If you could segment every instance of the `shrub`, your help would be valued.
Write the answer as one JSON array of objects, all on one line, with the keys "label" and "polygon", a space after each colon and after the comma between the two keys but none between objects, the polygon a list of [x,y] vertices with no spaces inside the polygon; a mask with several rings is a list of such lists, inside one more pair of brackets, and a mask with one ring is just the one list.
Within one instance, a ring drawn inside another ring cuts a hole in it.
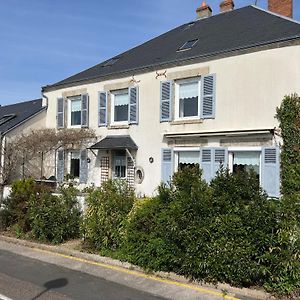
[{"label": "shrub", "polygon": [[123,223],[132,207],[135,199],[134,192],[124,180],[116,180],[112,181],[110,180],[102,185],[102,187],[91,192],[86,200],[87,207],[82,228],[86,244],[89,248],[105,251],[116,250],[120,245],[122,241],[122,231]]},{"label": "shrub", "polygon": [[60,191],[60,195],[56,196],[46,192],[41,192],[36,198],[32,198],[29,205],[29,213],[33,237],[41,241],[48,241],[54,243],[60,243],[69,239],[78,238],[81,218],[81,213],[77,199],[77,190],[71,187],[67,188],[62,188]]},{"label": "shrub", "polygon": [[13,225],[18,225],[18,230],[24,233],[28,232],[31,228],[29,218],[28,209],[28,205],[31,198],[35,197],[39,190],[35,183],[33,179],[22,179],[12,183],[12,190],[10,195],[7,199],[3,201],[3,210],[1,211],[2,219],[2,225],[4,229]]},{"label": "shrub", "polygon": [[[287,290],[291,291],[291,285],[294,289],[299,276],[298,264],[289,265],[292,256],[296,257],[299,253],[299,244],[293,246],[294,250],[290,247],[290,235],[284,237],[281,202],[274,200],[269,200],[265,194],[260,188],[256,175],[252,173],[229,174],[226,170],[220,171],[209,187],[201,178],[201,172],[197,169],[187,169],[174,175],[173,182],[169,187],[162,185],[159,189],[159,195],[154,198],[149,198],[136,202],[133,209],[129,215],[125,226],[124,243],[122,247],[122,258],[148,269],[156,271],[173,271],[189,278],[211,282],[224,282],[237,286],[264,285],[272,290],[279,291],[284,284]],[[288,271],[293,273],[292,283],[288,277]],[[285,208],[287,214],[290,209]],[[277,256],[276,251],[281,252]]]}]

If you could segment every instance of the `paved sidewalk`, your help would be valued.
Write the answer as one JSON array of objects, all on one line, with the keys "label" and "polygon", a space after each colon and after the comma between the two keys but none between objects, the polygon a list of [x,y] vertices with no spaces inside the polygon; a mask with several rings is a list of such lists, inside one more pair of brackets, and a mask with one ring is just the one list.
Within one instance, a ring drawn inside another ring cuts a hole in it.
[{"label": "paved sidewalk", "polygon": [[187,299],[190,300],[218,300],[222,299],[235,300],[270,299],[266,293],[259,291],[248,289],[241,289],[233,288],[228,285],[219,285],[217,289],[210,285],[192,284],[182,277],[173,274],[159,273],[152,275],[146,274],[139,268],[130,264],[92,254],[83,253],[78,251],[67,249],[61,246],[52,246],[30,242],[2,236],[0,236],[0,249],[31,258],[85,273],[145,292],[168,299],[181,300]]}]

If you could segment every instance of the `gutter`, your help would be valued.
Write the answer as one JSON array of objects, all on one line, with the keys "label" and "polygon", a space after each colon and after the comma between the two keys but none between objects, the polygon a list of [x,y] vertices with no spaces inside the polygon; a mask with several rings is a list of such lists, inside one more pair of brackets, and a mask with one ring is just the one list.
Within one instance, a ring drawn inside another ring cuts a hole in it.
[{"label": "gutter", "polygon": [[212,57],[218,55],[227,53],[231,53],[236,51],[245,50],[257,47],[269,45],[281,42],[286,42],[295,40],[300,39],[300,35],[295,35],[288,38],[284,38],[267,41],[253,44],[246,45],[241,47],[225,49],[220,51],[210,52],[212,53],[193,56],[188,58],[184,58],[176,60],[168,61],[160,63],[146,65],[139,67],[131,69],[127,69],[119,72],[113,72],[103,75],[91,77],[73,81],[68,83],[55,84],[42,87],[42,92],[57,90],[64,87],[75,86],[80,85],[78,84],[86,81],[99,79],[100,82],[104,78],[112,76],[116,78],[122,77],[122,74],[125,75],[130,72],[143,71],[149,70],[150,71],[154,68],[156,69],[160,67],[161,68],[178,64],[179,63],[188,62],[192,61],[196,59],[203,59]]},{"label": "gutter", "polygon": [[209,137],[224,136],[228,137],[239,136],[246,136],[262,134],[262,135],[266,134],[270,134],[273,135],[274,133],[274,128],[270,129],[260,129],[244,130],[226,131],[206,132],[177,132],[163,133],[164,137],[169,138],[174,138],[195,137]]}]

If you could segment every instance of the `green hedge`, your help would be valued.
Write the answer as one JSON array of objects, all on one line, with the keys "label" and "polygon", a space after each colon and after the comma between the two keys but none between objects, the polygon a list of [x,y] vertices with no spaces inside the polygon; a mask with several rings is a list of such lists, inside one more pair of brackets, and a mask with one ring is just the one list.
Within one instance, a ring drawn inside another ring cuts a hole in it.
[{"label": "green hedge", "polygon": [[59,243],[72,238],[78,238],[81,219],[81,212],[76,198],[77,192],[74,188],[70,188],[60,189],[60,196],[53,196],[51,192],[47,187],[37,184],[31,179],[24,179],[13,182],[11,195],[3,202],[3,208],[0,212],[2,230],[9,230],[18,237],[29,237],[44,241],[55,243]]},{"label": "green hedge", "polygon": [[91,192],[90,193],[86,200],[87,208],[82,226],[82,230],[86,246],[98,250],[116,250],[121,245],[122,239],[122,229],[123,223],[132,207],[135,199],[134,191],[122,180],[110,180],[102,185],[102,187]]},{"label": "green hedge", "polygon": [[197,169],[187,169],[182,172],[175,174],[171,187],[161,186],[157,197],[138,200],[128,217],[124,232],[124,242],[119,257],[150,270],[159,271],[172,271],[192,279],[210,282],[224,282],[237,286],[249,287],[254,285],[265,286],[268,290],[280,293],[291,293],[299,288],[299,262],[296,258],[299,250],[299,245],[293,245],[290,239],[289,230],[282,225],[288,220],[288,216],[283,218],[283,211],[290,212],[281,202],[269,199],[259,187],[256,175],[244,173],[236,174],[230,174],[226,171],[221,171],[209,187],[201,178],[201,172]]},{"label": "green hedge", "polygon": [[50,193],[40,193],[38,197],[32,198],[29,204],[29,212],[31,228],[32,228],[31,233],[34,238],[43,241],[47,241],[53,243],[60,243],[67,240],[77,238],[79,238],[81,217],[81,211],[76,197],[78,193],[76,189],[71,187],[69,188],[62,188],[59,195],[55,196]]}]

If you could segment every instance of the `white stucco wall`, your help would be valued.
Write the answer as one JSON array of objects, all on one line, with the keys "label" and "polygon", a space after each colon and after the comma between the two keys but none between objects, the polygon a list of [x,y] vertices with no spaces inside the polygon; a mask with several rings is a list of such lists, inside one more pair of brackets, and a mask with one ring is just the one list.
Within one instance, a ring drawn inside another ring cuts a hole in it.
[{"label": "white stucco wall", "polygon": [[[216,73],[216,118],[211,120],[205,120],[201,123],[173,125],[169,123],[160,123],[160,81],[165,78],[156,78],[156,72],[151,72],[135,76],[135,79],[139,81],[139,125],[132,125],[127,129],[111,129],[98,127],[98,92],[104,90],[104,86],[108,84],[116,84],[130,81],[130,77],[67,88],[45,93],[49,99],[48,113],[46,119],[46,127],[54,127],[56,123],[56,99],[66,93],[76,92],[77,89],[86,89],[90,99],[89,110],[89,120],[90,128],[95,129],[99,140],[108,135],[130,135],[139,148],[136,159],[136,165],[142,167],[145,171],[145,179],[142,184],[137,185],[137,193],[152,194],[159,183],[161,178],[161,149],[167,146],[164,134],[170,132],[208,132],[275,128],[278,124],[275,117],[276,110],[284,96],[295,92],[300,93],[300,46],[287,47],[220,59],[192,65],[167,69],[167,73],[198,68],[203,69],[209,69],[209,73]],[[100,171],[94,156],[91,152],[89,156],[92,160],[89,166],[90,175],[89,182],[99,183]],[[207,141],[214,145],[218,145],[220,141],[216,138]],[[154,163],[149,164],[149,157],[154,157]],[[161,72],[166,70],[157,70]]]}]

